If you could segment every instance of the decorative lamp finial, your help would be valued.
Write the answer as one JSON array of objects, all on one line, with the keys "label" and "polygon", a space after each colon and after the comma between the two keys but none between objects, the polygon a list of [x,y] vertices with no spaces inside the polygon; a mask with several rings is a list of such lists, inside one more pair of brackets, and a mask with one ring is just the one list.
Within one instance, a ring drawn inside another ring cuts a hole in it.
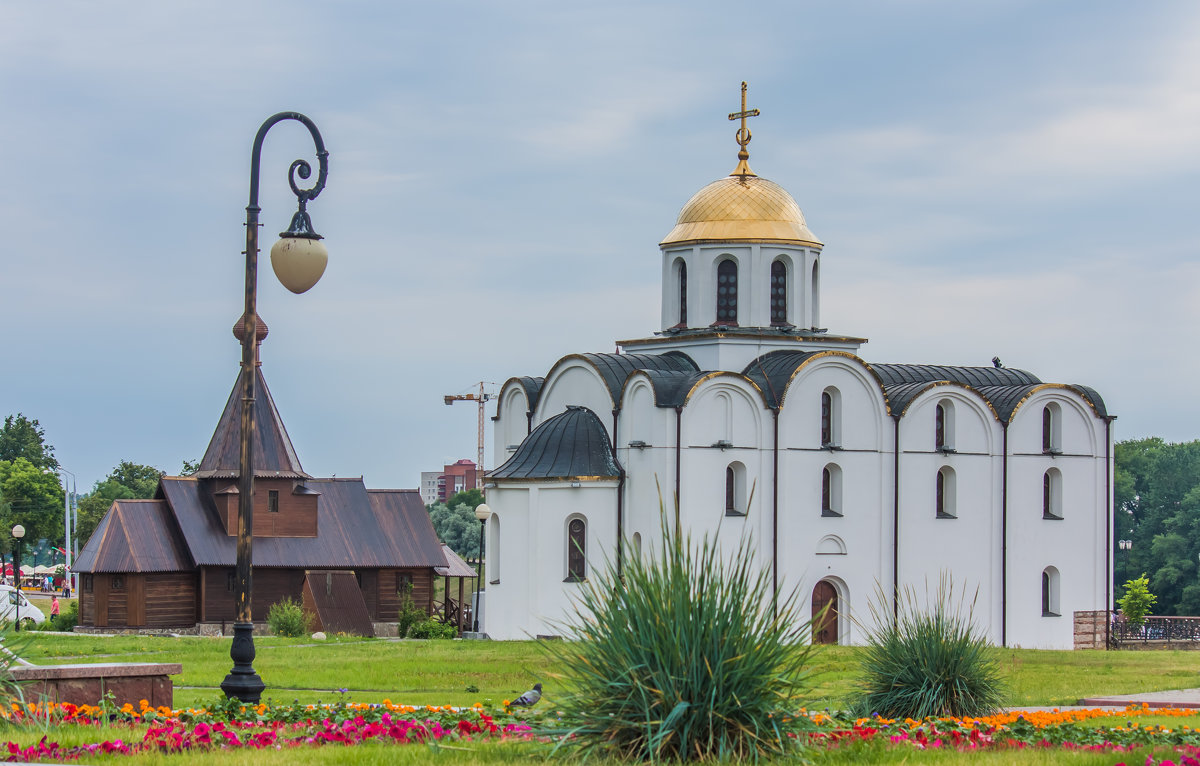
[{"label": "decorative lamp finial", "polygon": [[756,175],[750,168],[748,164],[749,153],[746,148],[753,137],[746,123],[747,118],[759,116],[761,112],[757,109],[747,109],[746,105],[747,99],[747,84],[744,80],[741,84],[741,111],[728,114],[729,121],[737,120],[741,122],[740,128],[736,131],[735,138],[740,148],[738,155],[739,162],[737,167],[731,175],[752,176]]}]

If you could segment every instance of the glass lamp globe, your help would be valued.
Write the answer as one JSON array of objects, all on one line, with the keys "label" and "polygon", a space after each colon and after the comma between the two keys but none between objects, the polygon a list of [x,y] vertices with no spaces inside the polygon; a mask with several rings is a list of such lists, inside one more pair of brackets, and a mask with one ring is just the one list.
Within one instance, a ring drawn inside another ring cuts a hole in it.
[{"label": "glass lamp globe", "polygon": [[278,279],[291,292],[301,294],[312,288],[322,276],[328,261],[328,252],[321,240],[303,236],[284,236],[273,245],[270,255],[272,267]]}]

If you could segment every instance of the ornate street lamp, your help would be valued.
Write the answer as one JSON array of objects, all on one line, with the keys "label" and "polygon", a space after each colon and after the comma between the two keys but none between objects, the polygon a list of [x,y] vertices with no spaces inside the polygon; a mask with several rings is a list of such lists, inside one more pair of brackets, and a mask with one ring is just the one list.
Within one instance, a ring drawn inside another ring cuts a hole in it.
[{"label": "ornate street lamp", "polygon": [[1131,540],[1122,539],[1118,541],[1119,550],[1125,552],[1122,557],[1122,579],[1124,580],[1126,572],[1127,559],[1129,554],[1127,552],[1133,548],[1133,541]]},{"label": "ornate street lamp", "polygon": [[487,504],[481,503],[475,508],[475,515],[480,523],[479,554],[479,566],[477,572],[477,580],[475,608],[473,618],[473,632],[479,633],[479,613],[481,586],[481,576],[483,568],[484,538],[484,528],[488,519],[491,514],[491,509]]},{"label": "ornate street lamp", "polygon": [[250,176],[249,203],[246,210],[245,310],[242,319],[242,406],[240,422],[239,501],[235,586],[236,614],[231,652],[233,668],[221,684],[223,693],[247,703],[258,703],[265,685],[252,666],[255,655],[251,606],[252,582],[253,502],[252,435],[256,386],[254,355],[257,326],[256,299],[258,257],[258,197],[261,148],[267,131],[281,121],[294,120],[303,124],[312,135],[319,165],[317,181],[311,189],[300,189],[295,178],[308,179],[312,170],[307,160],[296,160],[290,165],[288,182],[298,201],[298,209],[288,230],[280,234],[281,239],[271,249],[272,267],[279,281],[293,293],[304,293],[319,281],[327,262],[327,251],[314,231],[306,209],[307,202],[317,197],[325,186],[328,168],[328,154],[318,129],[308,117],[296,112],[281,112],[267,119],[260,127],[253,143]]},{"label": "ornate street lamp", "polygon": [[20,563],[21,543],[26,531],[22,525],[18,524],[12,528],[12,534],[16,542],[14,549],[14,565],[15,605],[16,612],[15,617],[15,630],[20,632],[20,615],[19,611],[22,591],[20,583],[21,572],[20,569]]}]

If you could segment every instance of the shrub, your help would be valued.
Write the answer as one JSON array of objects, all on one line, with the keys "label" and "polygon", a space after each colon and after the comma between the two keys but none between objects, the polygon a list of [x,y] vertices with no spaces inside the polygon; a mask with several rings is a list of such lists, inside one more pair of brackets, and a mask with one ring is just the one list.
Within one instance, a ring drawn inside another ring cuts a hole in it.
[{"label": "shrub", "polygon": [[418,639],[452,639],[457,637],[457,629],[454,625],[440,622],[432,619],[427,619],[412,626],[408,637]]},{"label": "shrub", "polygon": [[48,616],[44,622],[38,625],[30,625],[27,629],[42,631],[55,631],[70,632],[78,623],[78,601],[72,601],[56,616]]},{"label": "shrub", "polygon": [[972,616],[974,601],[968,606],[962,596],[955,604],[952,581],[944,576],[930,605],[922,608],[913,589],[908,586],[898,600],[895,621],[886,595],[880,590],[869,608],[875,625],[865,629],[867,644],[860,658],[861,681],[859,691],[851,698],[851,708],[860,715],[878,714],[888,718],[922,718],[928,716],[983,716],[996,712],[1003,701],[1005,693],[994,648],[980,632]]},{"label": "shrub", "polygon": [[429,619],[426,611],[414,603],[412,596],[413,587],[411,583],[405,583],[400,590],[400,606],[398,616],[398,637],[403,638],[409,634],[411,628],[418,623]]},{"label": "shrub", "polygon": [[267,616],[267,622],[272,632],[276,635],[286,637],[299,637],[307,634],[312,623],[311,616],[303,610],[302,605],[297,600],[290,598],[284,598],[271,606]]},{"label": "shrub", "polygon": [[1117,600],[1117,604],[1128,624],[1136,626],[1143,624],[1146,616],[1150,614],[1152,609],[1158,598],[1149,591],[1147,575],[1143,573],[1139,578],[1130,579],[1124,584],[1125,592],[1123,596]]},{"label": "shrub", "polygon": [[794,591],[773,609],[771,571],[755,567],[749,541],[744,537],[732,555],[707,536],[698,543],[671,532],[663,523],[661,547],[651,557],[629,557],[620,577],[611,563],[581,586],[576,616],[560,628],[570,640],[542,643],[562,668],[563,690],[554,701],[570,734],[563,743],[580,747],[584,755],[610,755],[629,760],[753,759],[795,752],[800,746],[796,734],[805,716],[788,715],[802,706],[794,698],[806,685],[804,666],[812,650],[808,642],[809,621],[800,618]]}]

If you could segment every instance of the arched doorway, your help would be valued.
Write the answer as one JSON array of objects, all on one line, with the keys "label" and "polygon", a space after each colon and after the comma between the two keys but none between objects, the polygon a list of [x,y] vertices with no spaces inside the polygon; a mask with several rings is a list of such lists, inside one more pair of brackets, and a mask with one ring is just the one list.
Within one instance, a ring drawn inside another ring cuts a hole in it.
[{"label": "arched doorway", "polygon": [[812,639],[814,644],[837,644],[839,631],[839,608],[837,591],[834,585],[828,581],[822,580],[814,588],[812,598]]}]

